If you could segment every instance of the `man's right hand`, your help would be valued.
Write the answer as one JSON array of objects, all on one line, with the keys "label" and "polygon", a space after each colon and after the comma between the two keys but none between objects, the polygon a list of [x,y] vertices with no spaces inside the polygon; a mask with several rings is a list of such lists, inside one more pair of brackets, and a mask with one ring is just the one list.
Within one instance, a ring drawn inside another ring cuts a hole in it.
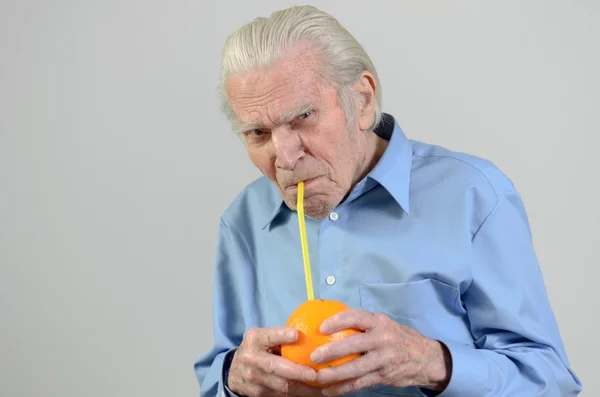
[{"label": "man's right hand", "polygon": [[294,363],[280,356],[280,348],[282,344],[292,343],[297,340],[298,335],[295,329],[287,327],[270,327],[268,328],[252,328],[247,331],[241,344],[235,353],[230,366],[227,387],[234,393],[241,396],[256,397],[298,396],[305,397],[321,396],[321,389],[301,383],[307,381],[315,381],[316,373],[312,368]]}]

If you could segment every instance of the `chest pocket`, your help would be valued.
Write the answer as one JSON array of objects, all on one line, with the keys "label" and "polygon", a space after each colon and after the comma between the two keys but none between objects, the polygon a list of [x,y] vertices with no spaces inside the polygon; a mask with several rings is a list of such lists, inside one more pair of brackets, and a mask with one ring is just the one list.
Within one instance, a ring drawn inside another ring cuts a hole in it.
[{"label": "chest pocket", "polygon": [[465,311],[460,301],[460,295],[458,289],[450,285],[435,279],[429,278],[403,283],[369,283],[359,285],[361,308],[372,312],[385,314],[402,323],[408,322],[402,320],[419,320],[430,316],[445,313],[455,316],[464,314]]}]

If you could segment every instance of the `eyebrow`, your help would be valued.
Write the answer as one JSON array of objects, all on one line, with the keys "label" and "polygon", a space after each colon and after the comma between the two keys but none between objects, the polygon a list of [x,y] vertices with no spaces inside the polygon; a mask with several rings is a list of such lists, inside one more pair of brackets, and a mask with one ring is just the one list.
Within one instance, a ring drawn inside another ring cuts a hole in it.
[{"label": "eyebrow", "polygon": [[[297,105],[291,110],[280,115],[277,122],[277,125],[286,124],[291,122],[298,117],[310,111],[314,108],[314,101],[308,102],[303,102]],[[235,133],[238,134],[255,129],[264,128],[264,124],[259,121],[252,121],[243,123],[236,121],[233,128]]]}]

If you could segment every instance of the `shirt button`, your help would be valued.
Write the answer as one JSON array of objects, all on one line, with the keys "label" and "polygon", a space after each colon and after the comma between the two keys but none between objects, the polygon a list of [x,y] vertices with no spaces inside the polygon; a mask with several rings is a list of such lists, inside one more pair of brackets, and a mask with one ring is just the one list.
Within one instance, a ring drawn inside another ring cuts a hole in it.
[{"label": "shirt button", "polygon": [[332,221],[336,221],[339,217],[338,213],[334,212],[331,212],[329,216],[329,217]]},{"label": "shirt button", "polygon": [[328,276],[326,279],[326,283],[329,285],[333,285],[334,284],[336,280],[334,276]]}]

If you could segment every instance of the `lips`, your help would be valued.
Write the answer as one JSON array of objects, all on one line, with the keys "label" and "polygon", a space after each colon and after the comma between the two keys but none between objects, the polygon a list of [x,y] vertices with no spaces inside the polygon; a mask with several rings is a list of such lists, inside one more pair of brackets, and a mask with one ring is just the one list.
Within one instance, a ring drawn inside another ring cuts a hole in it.
[{"label": "lips", "polygon": [[[316,180],[322,176],[317,176],[315,177],[314,177],[307,179],[304,180],[304,184],[305,186],[310,183]],[[297,189],[297,186],[300,181],[297,182],[292,184],[288,184],[287,189]]]}]

